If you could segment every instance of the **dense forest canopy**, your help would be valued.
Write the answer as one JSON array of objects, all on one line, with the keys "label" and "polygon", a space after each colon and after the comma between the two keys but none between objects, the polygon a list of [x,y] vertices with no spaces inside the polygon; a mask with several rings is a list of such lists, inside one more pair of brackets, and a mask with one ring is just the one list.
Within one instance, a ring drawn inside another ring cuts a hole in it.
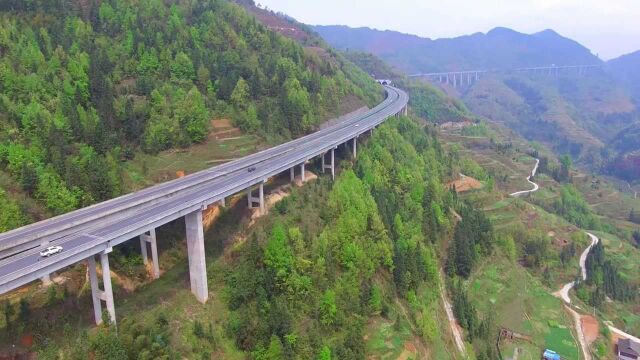
[{"label": "dense forest canopy", "polygon": [[[122,161],[132,158],[139,151],[154,153],[174,147],[184,147],[206,140],[211,118],[230,117],[238,128],[279,141],[312,131],[322,119],[334,114],[343,98],[350,96],[370,105],[381,100],[381,89],[363,72],[341,57],[332,55],[320,48],[304,48],[295,42],[267,29],[238,5],[222,0],[169,2],[158,0],[118,0],[95,2],[58,0],[54,1],[4,1],[0,6],[0,165],[30,196],[37,199],[55,215],[123,194]],[[0,219],[2,228],[11,228],[25,221],[15,217]],[[8,203],[3,210],[15,205]]]}]

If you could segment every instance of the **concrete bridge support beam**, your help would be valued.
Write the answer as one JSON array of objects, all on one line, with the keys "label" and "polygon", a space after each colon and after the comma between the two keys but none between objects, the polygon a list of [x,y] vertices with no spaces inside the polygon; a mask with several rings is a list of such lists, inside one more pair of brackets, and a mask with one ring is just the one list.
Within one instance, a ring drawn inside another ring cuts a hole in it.
[{"label": "concrete bridge support beam", "polygon": [[331,172],[332,180],[335,180],[335,148],[333,149],[331,149],[331,162],[330,166]]},{"label": "concrete bridge support beam", "polygon": [[300,165],[301,169],[301,180],[304,184],[305,180],[305,162],[304,162]]},{"label": "concrete bridge support beam", "polygon": [[292,183],[295,179],[295,166],[294,166],[290,168],[290,180]]},{"label": "concrete bridge support beam", "polygon": [[353,155],[353,159],[356,159],[357,155],[357,137],[354,137],[353,140],[353,152],[352,150]]},{"label": "concrete bridge support beam", "polygon": [[108,259],[108,254],[106,251],[99,254],[101,263],[104,290],[100,290],[97,274],[95,256],[90,256],[88,259],[88,265],[94,311],[94,316],[96,324],[99,325],[103,322],[102,315],[102,301],[106,302],[107,312],[113,325],[116,321],[115,308],[111,280],[110,269]]},{"label": "concrete bridge support beam", "polygon": [[335,148],[330,150],[331,156],[331,160],[330,164],[327,165],[325,162],[325,157],[326,153],[322,154],[322,162],[323,174],[325,169],[330,169],[331,171],[332,179],[335,179],[335,173],[334,162],[335,158],[334,153]]},{"label": "concrete bridge support beam", "polygon": [[151,249],[151,261],[153,272],[153,278],[158,279],[160,275],[157,246],[156,235],[155,229],[152,229],[147,233],[140,235],[140,242],[142,257],[145,265],[149,265],[148,248],[148,243]]},{"label": "concrete bridge support beam", "polygon": [[202,211],[198,210],[185,216],[186,231],[188,255],[190,279],[191,291],[199,302],[204,303],[208,300],[208,289],[206,268],[204,242],[203,226],[202,221]]},{"label": "concrete bridge support beam", "polygon": [[258,197],[254,197],[252,193],[253,191],[250,187],[247,192],[248,203],[248,207],[251,208],[255,208],[255,203],[258,203],[258,207],[260,208],[260,215],[264,215],[265,211],[264,200],[264,182],[259,183],[259,195]]}]

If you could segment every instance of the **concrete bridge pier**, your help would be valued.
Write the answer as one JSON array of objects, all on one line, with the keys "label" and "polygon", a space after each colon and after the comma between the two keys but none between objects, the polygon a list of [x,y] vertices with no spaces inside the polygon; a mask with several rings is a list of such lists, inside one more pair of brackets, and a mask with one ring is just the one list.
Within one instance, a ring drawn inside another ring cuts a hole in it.
[{"label": "concrete bridge pier", "polygon": [[301,169],[301,182],[304,183],[305,181],[305,162],[304,162],[300,165]]},{"label": "concrete bridge pier", "polygon": [[[324,173],[325,169],[330,169],[331,171],[332,179],[335,180],[335,169],[334,165],[335,161],[335,156],[334,152],[335,148],[330,149],[331,156],[331,160],[330,164],[326,165],[325,162],[325,157],[326,153],[325,153],[321,155],[322,159],[322,172]],[[355,139],[354,137],[354,152],[355,150]]]},{"label": "concrete bridge pier", "polygon": [[292,183],[295,179],[295,166],[294,166],[290,168],[290,180]]},{"label": "concrete bridge pier", "polygon": [[111,323],[115,324],[116,322],[115,308],[112,288],[109,263],[108,258],[108,251],[105,251],[99,254],[101,263],[103,283],[104,290],[100,290],[97,274],[95,256],[90,256],[88,259],[88,268],[91,287],[95,321],[98,326],[103,322],[102,315],[102,300],[106,303],[107,310]]},{"label": "concrete bridge pier", "polygon": [[202,219],[202,211],[198,210],[185,216],[186,233],[191,291],[199,302],[204,303],[208,300],[208,289],[206,268],[204,242],[204,237]]},{"label": "concrete bridge pier", "polygon": [[258,205],[260,209],[260,215],[264,215],[265,211],[264,200],[264,182],[259,183],[259,195],[258,197],[254,197],[252,193],[253,192],[252,188],[249,188],[247,192],[248,203],[248,207],[250,208],[254,208],[255,207],[255,203],[258,203]]},{"label": "concrete bridge pier", "polygon": [[156,232],[155,229],[152,229],[147,233],[140,235],[140,243],[143,262],[147,265],[149,264],[148,249],[148,243],[151,250],[151,261],[153,272],[153,278],[157,280],[160,276],[156,236]]},{"label": "concrete bridge pier", "polygon": [[352,150],[353,159],[356,159],[357,155],[357,136],[353,138],[353,152]]},{"label": "concrete bridge pier", "polygon": [[335,180],[335,148],[331,149],[331,164],[327,166],[331,169],[331,171],[332,180]]}]

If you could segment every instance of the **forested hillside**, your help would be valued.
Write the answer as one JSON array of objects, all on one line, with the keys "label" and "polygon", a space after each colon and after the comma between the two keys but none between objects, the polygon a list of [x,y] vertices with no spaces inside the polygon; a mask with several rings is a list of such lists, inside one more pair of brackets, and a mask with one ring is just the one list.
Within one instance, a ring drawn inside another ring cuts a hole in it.
[{"label": "forested hillside", "polygon": [[[436,140],[422,131],[408,119],[401,119],[376,131],[369,144],[364,146],[355,170],[345,170],[329,191],[320,198],[308,197],[303,203],[298,199],[286,199],[276,207],[279,214],[267,234],[254,233],[255,241],[241,249],[238,263],[226,279],[231,319],[229,329],[239,348],[253,352],[256,359],[277,359],[276,352],[284,357],[357,359],[365,357],[366,351],[363,335],[368,318],[389,315],[396,295],[419,304],[422,335],[431,341],[438,341],[437,326],[429,309],[435,306],[438,262],[434,244],[449,226],[447,210],[449,198],[441,185],[440,179],[443,172],[443,154]],[[428,297],[416,295],[429,293]],[[322,199],[326,195],[326,205]]]},{"label": "forested hillside", "polygon": [[[172,148],[183,148],[207,140],[211,118],[229,118],[243,131],[259,135],[273,143],[312,131],[323,119],[335,115],[344,99],[355,98],[362,104],[373,105],[382,99],[381,89],[365,74],[341,57],[325,56],[267,29],[238,5],[222,0],[170,3],[163,1],[103,1],[99,2],[55,0],[51,1],[3,1],[0,5],[0,171],[4,191],[0,191],[0,230],[7,230],[39,217],[62,213],[119,195],[127,191],[122,180],[122,164],[140,152],[153,153]],[[36,216],[18,205],[15,194],[35,198],[46,211]]]}]

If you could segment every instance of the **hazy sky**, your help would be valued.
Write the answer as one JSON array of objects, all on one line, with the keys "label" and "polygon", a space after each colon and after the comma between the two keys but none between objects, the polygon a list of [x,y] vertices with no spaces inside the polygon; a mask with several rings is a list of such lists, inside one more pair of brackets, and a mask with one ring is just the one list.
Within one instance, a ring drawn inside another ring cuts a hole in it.
[{"label": "hazy sky", "polygon": [[431,38],[450,37],[478,32],[486,32],[495,26],[505,26],[528,34],[550,28],[581,43],[605,60],[640,49],[640,0],[436,0],[256,0],[256,2],[276,11],[281,11],[307,24],[330,25],[346,25],[354,27],[366,26],[383,30],[389,29]]}]

